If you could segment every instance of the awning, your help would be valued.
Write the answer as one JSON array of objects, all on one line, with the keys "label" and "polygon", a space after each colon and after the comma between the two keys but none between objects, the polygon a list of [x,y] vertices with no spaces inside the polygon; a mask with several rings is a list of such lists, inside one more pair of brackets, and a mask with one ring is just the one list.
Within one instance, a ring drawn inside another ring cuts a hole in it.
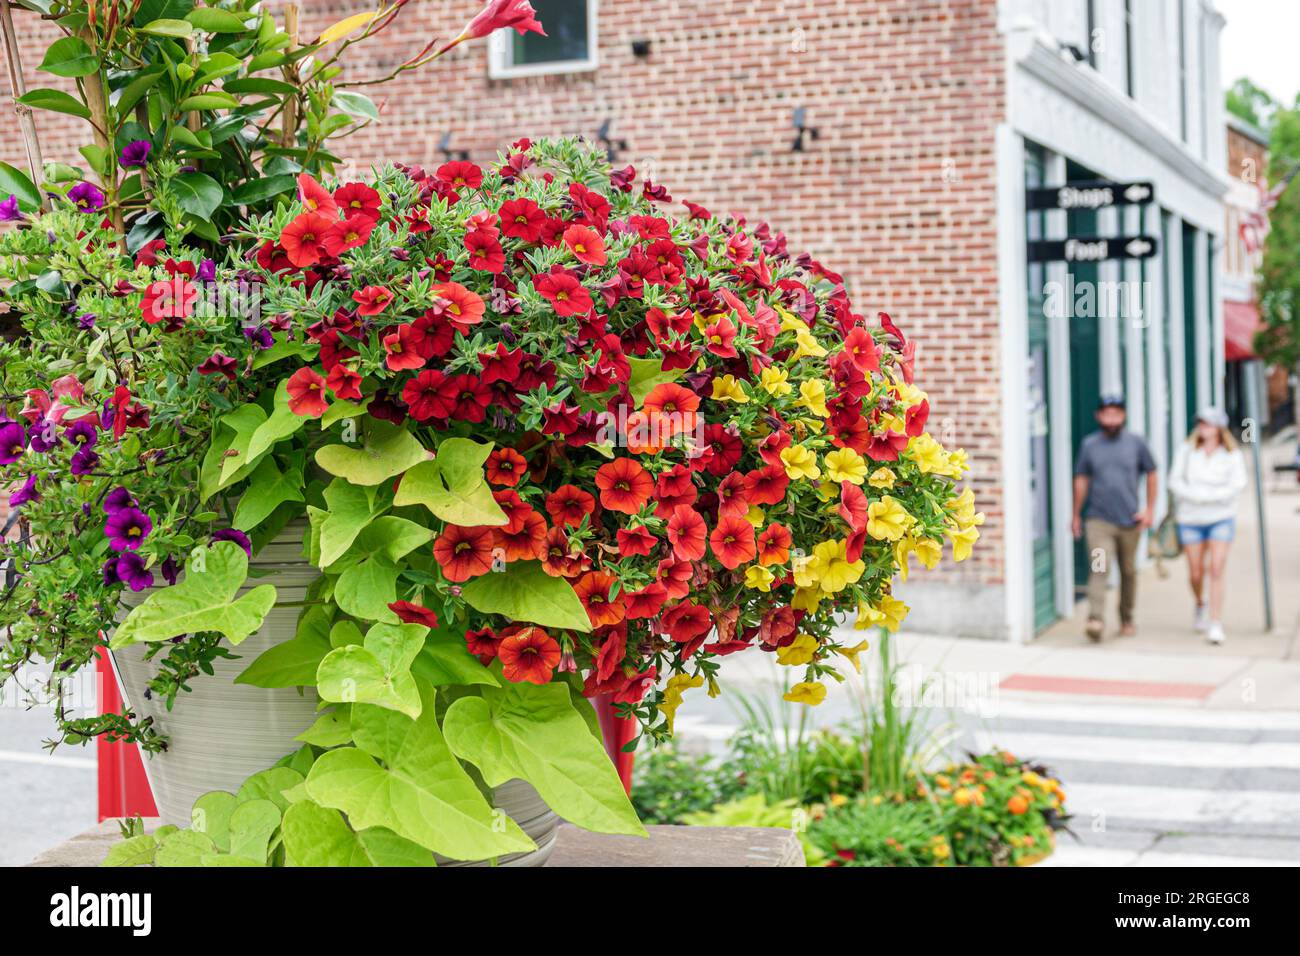
[{"label": "awning", "polygon": [[1224,311],[1225,361],[1233,361],[1257,358],[1253,350],[1254,336],[1261,326],[1258,308],[1255,303],[1224,300]]}]

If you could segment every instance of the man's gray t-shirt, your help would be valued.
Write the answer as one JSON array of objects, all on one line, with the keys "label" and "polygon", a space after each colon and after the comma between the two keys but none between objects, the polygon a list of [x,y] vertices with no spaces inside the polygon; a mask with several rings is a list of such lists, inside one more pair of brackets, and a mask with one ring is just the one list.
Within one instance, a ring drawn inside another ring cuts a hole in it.
[{"label": "man's gray t-shirt", "polygon": [[1084,517],[1103,520],[1122,527],[1133,527],[1136,523],[1133,517],[1140,509],[1138,493],[1140,477],[1157,469],[1146,443],[1137,435],[1125,430],[1112,438],[1100,431],[1088,435],[1081,445],[1074,474],[1090,477],[1088,502]]}]

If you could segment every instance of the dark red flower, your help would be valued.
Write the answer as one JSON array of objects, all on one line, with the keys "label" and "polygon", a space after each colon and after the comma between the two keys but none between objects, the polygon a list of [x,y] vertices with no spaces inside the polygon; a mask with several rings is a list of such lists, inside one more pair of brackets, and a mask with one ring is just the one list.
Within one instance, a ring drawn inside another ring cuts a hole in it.
[{"label": "dark red flower", "polygon": [[449,524],[433,545],[433,554],[447,580],[454,583],[460,583],[488,572],[492,566],[495,537],[493,528],[484,526],[465,527]]},{"label": "dark red flower", "polygon": [[621,557],[644,556],[651,554],[658,542],[654,535],[643,525],[639,525],[633,528],[619,529],[616,533],[616,539]]},{"label": "dark red flower", "polygon": [[486,627],[478,630],[467,630],[465,637],[469,652],[477,656],[482,664],[486,665],[496,658],[497,650],[501,640],[491,628]]},{"label": "dark red flower", "polygon": [[439,391],[445,380],[445,376],[440,370],[426,369],[405,383],[401,398],[409,407],[409,415],[418,421],[426,421],[435,417],[440,417],[440,411],[443,407]]},{"label": "dark red flower", "polygon": [[445,411],[440,417],[453,418],[472,423],[478,423],[484,420],[491,397],[490,389],[474,375],[462,374],[445,380],[439,390],[439,399]]},{"label": "dark red flower", "polygon": [[438,624],[438,617],[432,610],[405,600],[399,600],[388,605],[389,609],[395,613],[403,623],[420,624],[430,628],[436,628]]}]

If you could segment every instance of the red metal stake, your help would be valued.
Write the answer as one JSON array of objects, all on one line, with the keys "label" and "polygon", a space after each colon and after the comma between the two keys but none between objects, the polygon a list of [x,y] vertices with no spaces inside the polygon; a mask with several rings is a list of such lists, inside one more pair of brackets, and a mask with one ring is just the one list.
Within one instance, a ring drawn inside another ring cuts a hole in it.
[{"label": "red metal stake", "polygon": [[633,752],[623,752],[622,748],[636,737],[637,720],[621,718],[617,716],[612,695],[600,695],[591,699],[599,721],[606,749],[629,796],[632,788],[632,772],[635,755]]},{"label": "red metal stake", "polygon": [[[110,742],[102,734],[97,740],[98,782],[98,820],[133,816],[156,817],[158,812],[144,769],[138,745],[124,741]],[[121,712],[122,700],[116,678],[108,658],[107,648],[98,649],[97,672],[98,704],[99,713]]]}]

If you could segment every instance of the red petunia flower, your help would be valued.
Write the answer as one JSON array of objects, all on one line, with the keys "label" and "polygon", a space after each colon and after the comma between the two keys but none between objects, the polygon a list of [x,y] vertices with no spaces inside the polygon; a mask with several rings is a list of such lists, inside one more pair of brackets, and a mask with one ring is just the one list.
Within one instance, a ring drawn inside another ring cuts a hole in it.
[{"label": "red petunia flower", "polygon": [[682,561],[695,561],[704,558],[707,527],[705,520],[698,512],[687,506],[677,506],[667,522],[667,538],[672,547],[674,556]]},{"label": "red petunia flower", "polygon": [[672,641],[681,644],[688,644],[694,641],[703,639],[713,627],[713,622],[707,608],[702,605],[691,602],[683,602],[668,608],[661,615],[661,624]]},{"label": "red petunia flower", "polygon": [[573,587],[583,604],[593,627],[617,624],[624,619],[625,609],[621,595],[611,601],[610,594],[616,580],[613,575],[600,571],[589,571],[577,580]]},{"label": "red petunia flower", "polygon": [[615,692],[612,697],[613,703],[621,703],[638,704],[655,685],[657,678],[656,667],[652,666],[647,670],[628,680],[622,689]]},{"label": "red petunia flower", "polygon": [[626,655],[627,635],[626,625],[609,628],[595,656],[594,665],[594,674],[598,682],[606,682],[619,670]]},{"label": "red petunia flower", "polygon": [[600,501],[605,508],[625,514],[637,514],[654,492],[654,480],[641,464],[630,458],[622,457],[604,464],[596,472],[596,484],[600,491]]},{"label": "red petunia flower", "polygon": [[643,556],[651,554],[658,542],[654,535],[643,524],[634,528],[620,529],[616,532],[616,537],[620,557]]},{"label": "red petunia flower", "polygon": [[422,422],[438,416],[442,407],[439,390],[445,381],[445,376],[440,370],[426,369],[405,383],[402,393],[402,399],[409,407],[409,414],[416,420]]},{"label": "red petunia flower", "polygon": [[704,442],[712,452],[705,465],[708,472],[716,476],[722,476],[728,474],[740,460],[744,450],[743,442],[739,436],[729,431],[721,423],[713,423],[704,426]]},{"label": "red petunia flower", "polygon": [[572,545],[562,527],[555,527],[548,532],[543,543],[542,567],[545,572],[554,577],[572,578],[584,573],[590,566],[590,560],[577,545]]},{"label": "red petunia flower", "polygon": [[658,614],[668,597],[666,586],[658,582],[653,582],[639,590],[625,593],[625,615],[628,620],[651,618]]},{"label": "red petunia flower", "polygon": [[485,303],[479,295],[459,283],[445,282],[432,286],[430,291],[441,300],[441,304],[430,311],[435,315],[446,318],[458,332],[467,333],[470,327],[481,322],[485,312]]},{"label": "red petunia flower", "polygon": [[705,347],[710,353],[723,358],[738,358],[738,353],[733,343],[738,330],[727,316],[720,316],[716,321],[706,327],[705,332]]},{"label": "red petunia flower", "polygon": [[930,412],[929,401],[924,399],[919,403],[908,408],[905,414],[905,433],[910,437],[919,437],[924,431]]},{"label": "red petunia flower", "polygon": [[482,169],[477,165],[467,160],[446,162],[437,169],[436,175],[439,180],[455,188],[477,189],[482,183]]},{"label": "red petunia flower", "polygon": [[855,366],[864,373],[870,371],[879,372],[879,351],[874,339],[869,331],[859,326],[852,329],[846,337],[844,343],[844,351],[851,356]]},{"label": "red petunia flower", "polygon": [[756,505],[775,505],[784,500],[789,483],[789,478],[783,466],[779,464],[770,464],[745,474],[745,494],[749,503]]},{"label": "red petunia flower", "polygon": [[717,560],[725,567],[732,570],[755,557],[756,550],[753,526],[743,518],[720,518],[708,541]]},{"label": "red petunia flower", "polygon": [[527,682],[540,685],[549,682],[561,656],[559,644],[543,629],[534,625],[515,625],[505,630],[497,647],[497,655],[503,664],[503,677],[514,683]]},{"label": "red petunia flower", "polygon": [[518,523],[496,528],[496,546],[502,550],[504,559],[509,562],[521,560],[539,560],[545,555],[547,530],[545,521],[540,514],[530,508]]},{"label": "red petunia flower", "polygon": [[745,516],[750,506],[747,493],[747,483],[744,474],[737,472],[732,472],[719,483],[717,491],[719,516],[727,518],[741,518]]},{"label": "red petunia flower", "polygon": [[563,272],[555,272],[534,276],[534,285],[538,292],[549,302],[558,316],[584,315],[592,310],[593,304],[590,294],[573,275]]},{"label": "red petunia flower", "polygon": [[759,638],[764,644],[774,647],[786,646],[792,642],[797,632],[798,618],[795,611],[789,606],[768,609],[762,618],[759,629]]},{"label": "red petunia flower", "polygon": [[896,461],[909,442],[909,438],[906,433],[900,434],[887,429],[881,434],[872,434],[861,452],[874,461]]},{"label": "red petunia flower", "polygon": [[291,263],[298,268],[304,268],[318,263],[327,253],[324,246],[324,236],[334,223],[334,219],[312,212],[303,212],[285,226],[279,238],[279,243]]},{"label": "red petunia flower", "polygon": [[773,523],[760,533],[757,540],[758,562],[761,566],[780,565],[785,564],[789,559],[791,546],[793,541],[791,532],[784,526],[778,523]]},{"label": "red petunia flower", "polygon": [[322,235],[321,244],[328,255],[336,257],[348,250],[362,246],[367,242],[375,226],[376,220],[359,214],[332,224]]},{"label": "red petunia flower", "polygon": [[696,393],[678,384],[669,382],[657,385],[649,393],[642,404],[643,410],[649,414],[653,420],[670,429],[669,434],[676,434],[694,429],[698,410],[700,405],[700,398]]},{"label": "red petunia flower", "polygon": [[468,650],[472,654],[478,657],[481,663],[486,665],[496,658],[498,647],[502,639],[489,626],[478,630],[467,630],[465,637]]},{"label": "red petunia flower", "polygon": [[486,526],[465,527],[449,524],[433,545],[433,554],[448,581],[460,583],[488,572],[492,565],[495,540],[494,528]]},{"label": "red petunia flower", "polygon": [[365,316],[372,316],[377,315],[384,311],[394,298],[393,293],[385,287],[371,285],[353,293],[352,298],[358,305],[358,314]]},{"label": "red petunia flower", "polygon": [[417,369],[425,365],[426,360],[420,353],[415,341],[416,334],[410,324],[403,324],[394,328],[390,333],[383,336],[383,344],[386,355],[385,364],[390,370],[397,371]]},{"label": "red petunia flower", "polygon": [[850,526],[855,533],[862,530],[867,526],[869,502],[867,496],[860,487],[849,482],[842,482],[841,487],[841,499],[838,509],[838,513]]},{"label": "red petunia flower", "polygon": [[535,202],[526,198],[516,198],[503,203],[499,211],[502,234],[508,237],[520,239],[527,243],[537,243],[541,237],[547,216]]},{"label": "red petunia flower", "polygon": [[686,335],[693,322],[694,315],[689,309],[670,315],[657,307],[647,310],[646,317],[647,326],[656,343],[662,346],[666,341]]},{"label": "red petunia flower", "polygon": [[338,207],[333,196],[311,176],[305,172],[298,175],[297,182],[299,199],[308,212],[331,218],[335,217],[338,212]]},{"label": "red petunia flower", "polygon": [[334,394],[336,398],[356,401],[361,399],[362,395],[359,387],[362,380],[360,373],[341,362],[337,362],[330,370],[326,378],[326,387]]},{"label": "red petunia flower", "polygon": [[439,416],[473,423],[478,423],[484,420],[491,397],[491,390],[475,376],[470,374],[462,374],[447,379],[439,389],[439,400],[446,413]]},{"label": "red petunia flower", "polygon": [[498,448],[491,452],[486,462],[486,476],[490,483],[503,486],[516,486],[528,473],[527,462],[514,448]]},{"label": "red petunia flower", "polygon": [[355,216],[362,216],[377,222],[380,214],[381,196],[375,189],[363,183],[353,182],[340,187],[333,194],[334,200],[345,219]]},{"label": "red petunia flower", "polygon": [[683,465],[676,465],[656,478],[655,499],[657,503],[656,516],[661,517],[670,516],[676,507],[694,504],[698,497],[698,490],[694,485],[690,469]]},{"label": "red petunia flower", "polygon": [[595,510],[595,499],[591,494],[570,483],[561,486],[545,498],[545,507],[553,522],[558,525],[567,525],[576,527],[581,524],[583,518],[593,514]]},{"label": "red petunia flower", "polygon": [[288,404],[291,411],[300,416],[315,418],[320,417],[327,410],[327,402],[324,395],[325,379],[309,367],[304,367],[295,372],[289,379],[287,384]]},{"label": "red petunia flower", "polygon": [[562,240],[579,261],[589,265],[603,266],[608,262],[603,240],[598,233],[586,226],[575,224],[570,226],[564,231]]},{"label": "red petunia flower", "polygon": [[691,562],[673,558],[667,558],[660,561],[657,567],[658,580],[664,585],[669,599],[678,600],[686,596],[690,591],[690,582],[694,572]]},{"label": "red petunia flower", "polygon": [[504,251],[498,239],[493,235],[484,231],[477,231],[466,234],[463,245],[469,253],[469,264],[474,269],[495,274],[502,272],[505,261]]},{"label": "red petunia flower", "polygon": [[520,367],[523,349],[517,348],[509,351],[503,342],[498,342],[495,351],[479,353],[479,359],[482,369],[481,378],[486,383],[500,381],[515,383],[520,377]]},{"label": "red petunia flower", "polygon": [[193,307],[200,294],[199,288],[183,277],[177,276],[170,279],[155,281],[145,288],[140,307],[142,316],[147,323],[153,325],[168,319],[168,327],[181,324],[177,321],[187,318],[193,313]]},{"label": "red petunia flower", "polygon": [[436,628],[439,622],[436,613],[429,609],[405,600],[399,600],[388,605],[389,609],[393,611],[404,623],[420,624],[430,628]]}]

